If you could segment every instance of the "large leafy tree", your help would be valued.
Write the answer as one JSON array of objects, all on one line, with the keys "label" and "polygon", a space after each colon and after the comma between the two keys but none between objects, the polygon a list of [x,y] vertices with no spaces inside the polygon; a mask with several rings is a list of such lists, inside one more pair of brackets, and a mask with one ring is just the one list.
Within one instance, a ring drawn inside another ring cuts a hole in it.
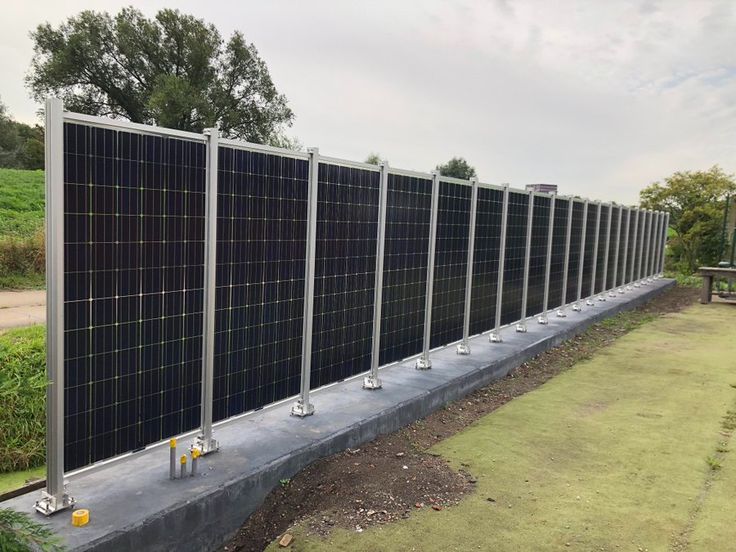
[{"label": "large leafy tree", "polygon": [[670,243],[671,254],[676,268],[684,272],[693,273],[699,266],[716,264],[722,257],[721,242],[722,223],[726,197],[736,191],[736,182],[733,175],[728,175],[717,165],[706,171],[678,172],[664,179],[663,183],[655,182],[640,192],[641,206],[650,209],[665,211],[670,214],[669,226],[673,233]]},{"label": "large leafy tree", "polygon": [[476,171],[463,157],[454,157],[444,164],[439,165],[436,167],[442,176],[448,176],[463,179],[468,179],[476,176]]},{"label": "large leafy tree", "polygon": [[177,10],[162,9],[151,20],[134,8],[124,8],[114,16],[104,12],[84,11],[66,21],[56,28],[47,23],[40,25],[31,34],[34,44],[35,55],[26,81],[34,99],[40,101],[50,94],[62,98],[68,109],[89,114],[126,118],[134,122],[152,124],[197,132],[217,124],[223,136],[261,143],[270,141],[292,123],[293,116],[285,97],[276,90],[266,65],[252,44],[248,44],[241,33],[235,32],[225,41],[214,26]]},{"label": "large leafy tree", "polygon": [[5,106],[0,101],[0,168],[42,169],[44,165],[43,129],[37,125],[33,127],[13,120],[6,110]]}]

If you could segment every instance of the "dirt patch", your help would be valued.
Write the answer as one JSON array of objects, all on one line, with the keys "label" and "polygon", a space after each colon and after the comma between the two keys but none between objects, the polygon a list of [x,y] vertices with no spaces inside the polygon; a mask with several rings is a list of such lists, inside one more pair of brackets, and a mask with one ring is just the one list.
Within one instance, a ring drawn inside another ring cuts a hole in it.
[{"label": "dirt patch", "polygon": [[423,508],[440,509],[453,506],[474,488],[475,480],[471,473],[453,471],[445,460],[426,452],[429,447],[454,434],[513,399],[539,386],[639,326],[663,314],[679,311],[697,301],[699,290],[678,286],[640,307],[593,326],[583,333],[521,365],[506,377],[468,395],[393,434],[382,436],[358,449],[351,450],[317,461],[270,493],[259,510],[248,519],[237,534],[222,550],[259,552],[290,527],[302,523],[310,533],[326,535],[336,526],[356,531],[408,517],[412,511]]}]

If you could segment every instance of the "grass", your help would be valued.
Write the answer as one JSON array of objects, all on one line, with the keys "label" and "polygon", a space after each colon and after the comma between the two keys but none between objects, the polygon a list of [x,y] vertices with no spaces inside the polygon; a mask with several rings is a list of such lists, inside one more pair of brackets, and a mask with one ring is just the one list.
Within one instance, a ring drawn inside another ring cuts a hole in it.
[{"label": "grass", "polygon": [[[736,491],[736,465],[727,451],[732,434],[725,429],[732,425],[736,392],[733,387],[732,360],[736,354],[736,330],[732,323],[733,311],[730,305],[698,305],[678,314],[661,318],[621,338],[616,343],[537,389],[513,401],[430,450],[445,457],[457,469],[466,469],[477,478],[477,490],[457,506],[438,512],[427,510],[413,512],[408,519],[362,532],[335,530],[328,539],[305,535],[300,527],[295,528],[294,551],[469,550],[723,550],[736,540],[736,525],[732,521],[732,499]],[[279,550],[275,543],[268,550]]]},{"label": "grass", "polygon": [[12,237],[19,238],[27,237],[35,233],[38,229],[43,227],[44,219],[45,191],[44,172],[39,170],[35,171],[0,168],[0,238]]},{"label": "grass", "polygon": [[0,473],[24,470],[42,465],[45,459],[45,390],[46,386],[45,365],[45,327],[40,325],[32,327],[8,331],[0,335],[0,426]]},{"label": "grass", "polygon": [[10,169],[0,169],[0,289],[19,289],[40,288],[44,286],[45,253],[43,228],[44,220],[44,171],[34,171]]},{"label": "grass", "polygon": [[0,474],[0,494],[20,488],[29,480],[44,479],[46,475],[44,465],[33,468],[19,471]]}]

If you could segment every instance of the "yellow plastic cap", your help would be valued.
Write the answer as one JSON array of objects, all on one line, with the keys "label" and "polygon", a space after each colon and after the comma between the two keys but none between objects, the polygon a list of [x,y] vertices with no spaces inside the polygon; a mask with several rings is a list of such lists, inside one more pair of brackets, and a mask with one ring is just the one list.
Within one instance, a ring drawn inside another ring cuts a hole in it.
[{"label": "yellow plastic cap", "polygon": [[86,509],[80,509],[72,512],[72,525],[79,527],[86,525],[89,521],[89,511]]},{"label": "yellow plastic cap", "polygon": [[182,464],[186,464],[187,462],[187,457],[186,455],[182,455],[180,459],[180,463]]},{"label": "yellow plastic cap", "polygon": [[170,448],[176,448],[177,442],[175,438],[171,438],[169,442]]},{"label": "yellow plastic cap", "polygon": [[192,450],[192,458],[195,459],[199,458],[201,453],[199,449],[196,448]]}]

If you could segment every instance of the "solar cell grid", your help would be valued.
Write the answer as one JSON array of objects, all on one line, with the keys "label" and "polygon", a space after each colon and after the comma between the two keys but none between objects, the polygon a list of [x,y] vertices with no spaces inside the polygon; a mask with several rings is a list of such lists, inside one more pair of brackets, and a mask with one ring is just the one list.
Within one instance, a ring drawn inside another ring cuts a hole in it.
[{"label": "solar cell grid", "polygon": [[215,306],[215,349],[213,397],[213,419],[217,421],[294,395],[299,392],[302,337],[306,235],[308,161],[304,160],[220,146],[218,163],[218,222]]},{"label": "solar cell grid", "polygon": [[311,387],[316,388],[370,370],[375,274],[376,238],[377,234],[380,172],[326,163],[319,163],[318,204]]},{"label": "solar cell grid", "polygon": [[605,266],[606,258],[606,245],[608,234],[609,206],[604,204],[600,204],[599,238],[598,243],[595,290],[596,294],[602,293],[605,289],[606,275]]},{"label": "solar cell grid", "polygon": [[584,203],[580,201],[573,201],[572,220],[570,238],[570,242],[568,272],[567,285],[565,296],[565,302],[568,303],[575,301],[577,296],[580,262],[580,249],[582,238],[583,227],[585,223],[583,217],[584,207]]},{"label": "solar cell grid", "polygon": [[562,302],[562,291],[565,263],[565,251],[569,203],[568,199],[558,197],[555,202],[554,217],[554,225],[552,241],[552,252],[550,264],[549,291],[548,308],[551,310],[560,307]]},{"label": "solar cell grid", "polygon": [[629,216],[629,210],[625,208],[621,208],[621,226],[618,253],[618,262],[616,282],[617,287],[621,287],[625,282],[625,268],[628,261],[627,253],[627,248],[629,237],[627,234],[627,220]]},{"label": "solar cell grid", "polygon": [[65,246],[64,303],[65,317],[65,467],[67,471],[154,443],[167,437],[193,429],[199,424],[203,299],[205,146],[200,143],[160,136],[146,135],[68,123],[64,125]]},{"label": "solar cell grid", "polygon": [[543,196],[534,196],[534,204],[530,253],[529,276],[527,298],[527,314],[531,316],[541,313],[543,309],[543,304],[545,281],[545,273],[548,229],[551,198]]},{"label": "solar cell grid", "polygon": [[380,365],[383,365],[406,358],[421,352],[423,335],[432,193],[432,180],[388,173],[387,211],[383,284],[383,294]]},{"label": "solar cell grid", "polygon": [[507,225],[504,267],[504,278],[501,317],[501,324],[503,325],[518,321],[521,317],[521,306],[523,290],[523,276],[526,251],[526,238],[529,198],[528,194],[509,191]]},{"label": "solar cell grid", "polygon": [[440,180],[435,257],[434,284],[432,307],[430,348],[441,346],[462,339],[467,253],[472,186],[448,182]]},{"label": "solar cell grid", "polygon": [[495,322],[495,313],[496,295],[498,284],[498,277],[502,211],[503,207],[503,190],[479,187],[477,199],[476,227],[473,262],[473,286],[471,300],[470,334],[477,334],[493,329]]},{"label": "solar cell grid", "polygon": [[614,287],[616,270],[616,257],[619,244],[618,235],[619,226],[618,227],[621,210],[619,207],[614,206],[611,215],[610,238],[607,273],[606,274],[606,290],[610,289]]},{"label": "solar cell grid", "polygon": [[594,255],[595,245],[595,240],[597,213],[599,206],[595,203],[588,203],[587,217],[585,223],[586,227],[583,264],[583,273],[581,291],[581,298],[585,298],[590,294],[593,268],[595,261]]}]

